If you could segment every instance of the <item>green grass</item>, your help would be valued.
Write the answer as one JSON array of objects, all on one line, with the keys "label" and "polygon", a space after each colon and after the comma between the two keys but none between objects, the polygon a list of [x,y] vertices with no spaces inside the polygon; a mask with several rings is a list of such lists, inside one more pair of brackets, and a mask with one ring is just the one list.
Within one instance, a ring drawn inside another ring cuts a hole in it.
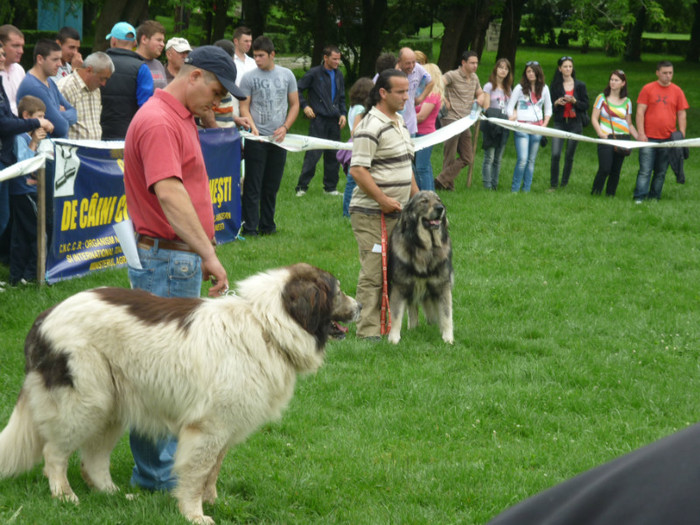
[{"label": "green grass", "polygon": [[[516,155],[511,140],[503,162],[499,192],[486,192],[480,185],[481,152],[477,156],[473,187],[466,189],[464,172],[454,193],[444,194],[454,246],[455,286],[454,295],[455,345],[444,346],[434,325],[405,332],[399,346],[361,342],[353,337],[328,345],[326,365],[315,375],[301,378],[290,406],[280,422],[267,425],[226,457],[219,483],[219,502],[204,509],[220,523],[402,523],[481,524],[507,506],[589,468],[700,420],[700,325],[698,318],[700,267],[698,206],[700,202],[699,157],[694,149],[686,166],[688,184],[679,186],[669,171],[662,201],[635,205],[631,202],[638,155],[626,159],[617,198],[594,198],[588,195],[598,163],[594,145],[580,144],[569,188],[552,194],[545,192],[549,179],[549,146],[538,155],[532,194],[512,195],[508,192]],[[347,292],[354,294],[359,266],[356,245],[348,222],[341,217],[341,199],[322,195],[320,166],[307,197],[296,198],[293,191],[301,166],[301,154],[290,154],[278,202],[278,235],[224,245],[218,249],[233,281],[260,270],[304,260],[337,274]],[[40,466],[16,478],[0,481],[0,523],[41,524],[144,523],[183,523],[172,497],[142,493],[133,501],[125,500],[132,462],[126,439],[121,441],[112,457],[112,474],[123,493],[114,497],[91,493],[80,477],[77,457],[70,463],[69,478],[82,503],[77,507],[51,500]],[[12,289],[0,295],[0,421],[7,422],[23,379],[23,339],[36,314],[79,290],[100,285],[128,286],[125,270],[115,270],[43,288]],[[615,63],[594,54],[577,57],[578,73],[595,95]],[[696,67],[678,64],[676,77],[694,107],[699,105]],[[643,82],[654,79],[654,60],[632,67],[635,97]],[[544,62],[555,54],[521,49],[518,62],[537,56]],[[689,117],[689,137],[700,136],[698,120]],[[439,171],[442,151],[436,147],[432,164]],[[306,125],[300,118],[292,132],[303,133]],[[0,267],[0,279],[7,280],[7,270]]]}]

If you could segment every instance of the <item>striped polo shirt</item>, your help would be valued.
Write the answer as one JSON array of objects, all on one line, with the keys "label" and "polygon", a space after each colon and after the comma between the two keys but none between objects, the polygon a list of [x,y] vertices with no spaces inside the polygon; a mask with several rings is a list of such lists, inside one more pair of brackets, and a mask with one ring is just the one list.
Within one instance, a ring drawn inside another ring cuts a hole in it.
[{"label": "striped polo shirt", "polygon": [[[390,118],[374,106],[359,122],[354,131],[351,167],[358,166],[367,168],[378,187],[388,196],[406,205],[410,197],[413,174],[412,163],[414,156],[414,148],[410,135],[401,115],[397,115],[397,121]],[[357,186],[353,190],[349,211],[353,213],[381,214],[380,205]]]},{"label": "striped polo shirt", "polygon": [[613,133],[613,129],[616,135],[629,135],[630,131],[626,119],[627,115],[632,113],[632,102],[628,97],[619,105],[615,105],[606,100],[604,94],[599,94],[593,107],[599,109],[600,113],[599,122],[600,127],[603,132],[609,134]]}]

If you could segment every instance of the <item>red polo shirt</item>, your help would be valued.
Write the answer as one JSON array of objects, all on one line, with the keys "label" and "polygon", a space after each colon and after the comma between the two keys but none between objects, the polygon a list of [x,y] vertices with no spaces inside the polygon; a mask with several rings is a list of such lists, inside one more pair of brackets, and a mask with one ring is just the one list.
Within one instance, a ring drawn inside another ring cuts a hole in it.
[{"label": "red polo shirt", "polygon": [[125,140],[124,159],[124,176],[128,213],[134,224],[136,232],[158,238],[174,240],[179,239],[165,217],[153,188],[156,182],[172,177],[180,179],[189,195],[204,230],[211,240],[214,236],[214,218],[209,187],[209,181],[193,116],[175,97],[160,89],[138,110],[129,126]]}]

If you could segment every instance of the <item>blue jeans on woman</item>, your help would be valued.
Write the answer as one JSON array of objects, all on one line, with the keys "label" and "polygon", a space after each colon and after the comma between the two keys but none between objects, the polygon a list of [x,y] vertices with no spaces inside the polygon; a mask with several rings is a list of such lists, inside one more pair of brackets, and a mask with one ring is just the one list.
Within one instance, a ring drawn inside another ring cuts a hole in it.
[{"label": "blue jeans on woman", "polygon": [[513,175],[513,180],[511,188],[512,192],[519,192],[522,184],[522,192],[530,192],[534,171],[534,164],[540,144],[541,136],[518,131],[514,131],[514,139],[516,150],[517,160]]},{"label": "blue jeans on woman", "polygon": [[[154,246],[148,249],[137,247],[142,269],[137,269],[129,266],[128,273],[132,288],[145,290],[161,297],[178,297],[195,298],[200,297],[202,281],[201,259],[199,255],[190,252],[159,249],[157,239]],[[175,487],[177,479],[172,470],[177,443],[176,437],[170,436],[155,442],[148,437],[132,432],[130,436],[130,444],[135,463],[132,474],[131,484],[150,490],[169,490]]]},{"label": "blue jeans on woman", "polygon": [[346,177],[347,179],[344,192],[343,207],[343,216],[350,219],[349,206],[353,191],[356,186],[356,183],[353,178],[349,173],[349,171],[346,171]]},{"label": "blue jeans on woman", "polygon": [[507,131],[502,134],[502,138],[499,145],[484,149],[484,155],[482,167],[482,177],[484,188],[487,189],[496,190],[498,184],[501,160],[504,153],[509,134]]},{"label": "blue jeans on woman", "polygon": [[[433,146],[431,146],[415,152],[415,174],[417,186],[421,190],[427,190],[434,191],[434,181],[433,170],[431,162],[431,157]],[[417,137],[424,136],[419,134],[418,133]]]}]

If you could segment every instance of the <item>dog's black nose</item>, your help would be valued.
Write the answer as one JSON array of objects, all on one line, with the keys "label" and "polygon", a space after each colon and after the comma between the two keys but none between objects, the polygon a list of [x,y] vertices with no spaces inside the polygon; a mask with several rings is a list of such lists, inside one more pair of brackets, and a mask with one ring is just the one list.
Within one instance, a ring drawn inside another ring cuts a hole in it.
[{"label": "dog's black nose", "polygon": [[435,210],[439,212],[441,214],[444,210],[445,209],[444,205],[440,204],[436,204],[435,206]]}]

